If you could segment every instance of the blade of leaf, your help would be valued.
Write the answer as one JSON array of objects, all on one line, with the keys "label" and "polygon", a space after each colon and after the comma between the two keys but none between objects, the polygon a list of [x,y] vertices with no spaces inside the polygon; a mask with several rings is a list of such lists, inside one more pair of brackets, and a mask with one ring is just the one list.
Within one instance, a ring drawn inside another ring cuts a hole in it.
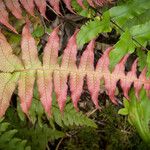
[{"label": "blade of leaf", "polygon": [[77,47],[76,42],[76,36],[77,32],[75,32],[73,36],[70,38],[66,48],[64,51],[64,52],[63,56],[60,70],[58,70],[54,71],[54,87],[56,94],[57,99],[59,107],[61,112],[63,112],[66,100],[68,86],[67,88],[67,81],[68,75],[71,69],[74,69],[74,65],[76,60]]},{"label": "blade of leaf", "polygon": [[10,100],[13,93],[15,89],[17,82],[19,78],[20,73],[16,73],[12,74],[8,73],[0,73],[0,117],[2,117],[5,113],[5,112],[9,106]]},{"label": "blade of leaf", "polygon": [[88,24],[82,26],[77,36],[77,43],[79,47],[84,45],[84,44],[97,37],[100,33],[105,32],[109,32],[111,31],[110,22],[110,18],[109,13],[108,11],[104,13],[102,17],[104,19],[100,20],[96,18],[95,17],[94,21],[91,21],[87,23]]},{"label": "blade of leaf", "polygon": [[27,21],[27,22],[23,29],[22,34],[21,49],[22,47],[22,58],[24,65],[25,69],[22,73],[21,71],[21,76],[19,80],[18,94],[20,98],[22,110],[27,114],[28,114],[28,111],[31,105],[32,98],[33,94],[33,91],[35,79],[36,70],[41,67],[41,64],[38,58],[38,54],[37,49],[34,38],[31,36],[30,29],[30,24],[28,20]]},{"label": "blade of leaf", "polygon": [[[88,89],[90,93],[94,104],[95,104],[96,108],[99,108],[98,100],[99,86],[98,86],[94,83],[98,80],[95,80],[94,69],[94,50],[95,40],[92,40],[88,45],[81,58],[81,63],[80,61],[79,69],[83,69],[81,70],[86,72],[87,83]],[[92,73],[89,73],[90,72]]]},{"label": "blade of leaf", "polygon": [[11,47],[2,33],[0,31],[0,59],[1,61],[0,70],[6,72],[12,72],[16,70],[23,69],[22,63],[21,62],[17,56],[16,56],[12,53],[12,49]]},{"label": "blade of leaf", "polygon": [[41,64],[38,58],[38,54],[37,47],[35,43],[35,41],[30,32],[30,24],[28,20],[27,21],[27,22],[23,29],[22,34],[21,48],[22,50],[22,58],[24,65],[26,69],[36,69],[41,66]]},{"label": "blade of leaf", "polygon": [[38,90],[40,95],[40,99],[44,108],[46,113],[47,113],[48,116],[51,116],[51,112],[52,100],[52,82],[53,84],[52,79],[52,71],[41,71],[40,69],[37,73],[37,80]]},{"label": "blade of leaf", "polygon": [[52,87],[53,89],[52,83],[52,79],[53,69],[54,67],[57,63],[58,54],[59,44],[58,29],[60,28],[56,27],[50,35],[47,43],[45,49],[44,47],[43,62],[43,70],[38,70],[37,75],[37,80],[38,88],[40,95],[40,99],[42,103],[46,113],[47,113],[49,117],[51,115],[52,95]]},{"label": "blade of leaf", "polygon": [[53,8],[56,13],[60,15],[61,15],[59,4],[60,0],[48,0],[48,1]]},{"label": "blade of leaf", "polygon": [[22,19],[22,13],[19,2],[18,0],[4,0],[7,7],[11,12],[17,19]]},{"label": "blade of leaf", "polygon": [[128,72],[126,76],[123,77],[125,78],[121,78],[120,81],[121,86],[123,90],[124,95],[128,100],[129,98],[128,93],[132,83],[134,82],[132,81],[136,81],[137,76],[136,75],[137,62],[137,58],[132,65],[131,69],[132,70]]},{"label": "blade of leaf", "polygon": [[3,1],[0,1],[0,15],[1,13],[0,18],[0,23],[4,24],[5,26],[14,32],[17,33],[17,32],[14,27],[13,27],[9,24],[8,13],[4,4]]},{"label": "blade of leaf", "polygon": [[25,72],[21,72],[21,73],[18,83],[18,93],[20,100],[20,104],[22,109],[25,114],[28,114],[29,109],[31,105],[33,95],[33,91],[35,79],[35,71],[29,71]]},{"label": "blade of leaf", "polygon": [[30,15],[34,16],[34,0],[20,0],[21,3],[26,10]]},{"label": "blade of leaf", "polygon": [[46,14],[45,16],[46,10],[46,0],[34,0],[34,1],[40,12],[42,16],[46,19],[47,19]]},{"label": "blade of leaf", "polygon": [[58,35],[59,27],[56,27],[52,32],[49,37],[48,40],[48,41],[44,49],[43,58],[43,67],[48,69],[54,65],[57,64],[58,53],[59,47],[59,43],[60,41]]},{"label": "blade of leaf", "polygon": [[[128,53],[133,53],[135,49],[135,44],[133,42],[131,34],[129,31],[127,31],[121,35],[120,39],[114,46],[114,50],[110,52],[110,68],[113,69],[116,64],[120,61],[120,58],[121,60],[123,56]],[[124,46],[125,45],[127,46]]]}]

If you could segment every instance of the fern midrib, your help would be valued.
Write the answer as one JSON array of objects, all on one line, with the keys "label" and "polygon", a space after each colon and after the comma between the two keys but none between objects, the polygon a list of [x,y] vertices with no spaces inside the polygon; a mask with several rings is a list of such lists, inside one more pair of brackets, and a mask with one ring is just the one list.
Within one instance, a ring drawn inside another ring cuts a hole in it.
[{"label": "fern midrib", "polygon": [[59,71],[59,73],[64,72],[66,73],[64,74],[68,74],[65,76],[69,76],[71,73],[76,74],[80,76],[80,74],[83,74],[84,76],[88,76],[89,73],[90,75],[93,74],[93,76],[102,76],[102,78],[108,77],[108,76],[114,79],[115,80],[119,79],[117,80],[119,81],[120,79],[132,82],[137,82],[137,81],[144,84],[147,83],[145,84],[150,84],[150,80],[144,80],[143,78],[143,80],[136,77],[137,78],[131,77],[127,77],[129,76],[125,75],[125,72],[123,76],[121,75],[118,76],[115,74],[109,72],[111,71],[107,72],[102,71],[102,72],[94,70],[95,71],[84,71],[81,69],[76,69],[76,70],[72,68],[67,69],[67,68],[65,69],[61,67],[58,68],[58,67],[54,68],[47,69],[43,68],[31,69],[27,69],[17,70],[12,73],[21,72],[39,71],[37,70],[41,71],[52,71],[53,74],[55,71]]},{"label": "fern midrib", "polygon": [[47,101],[48,99],[47,94],[46,81],[45,77],[44,70],[42,71],[43,75],[44,85],[44,91],[46,98]]},{"label": "fern midrib", "polygon": [[27,93],[28,95],[27,90],[27,85],[26,87],[27,83],[26,85],[27,81],[26,83],[27,77],[25,72],[25,78],[24,79],[25,83],[24,81],[25,89],[24,95],[25,99],[26,102],[27,98]]}]

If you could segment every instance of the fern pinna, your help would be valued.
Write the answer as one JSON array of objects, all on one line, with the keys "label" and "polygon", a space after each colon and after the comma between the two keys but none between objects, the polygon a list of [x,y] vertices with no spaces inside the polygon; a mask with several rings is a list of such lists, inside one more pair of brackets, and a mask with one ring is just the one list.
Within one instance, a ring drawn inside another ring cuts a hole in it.
[{"label": "fern pinna", "polygon": [[[23,19],[21,4],[25,10],[32,16],[34,16],[34,9],[36,5],[40,13],[43,17],[47,19],[46,14],[45,16],[47,3],[48,2],[52,8],[58,15],[62,15],[60,9],[60,4],[61,0],[26,0],[0,0],[0,23],[4,25],[11,30],[16,33],[18,33],[17,32],[13,26],[9,23],[8,13],[7,9],[18,19]],[[90,6],[95,7],[95,5],[101,6],[109,2],[112,2],[109,0],[87,0]],[[75,13],[72,7],[71,6],[71,0],[63,0],[63,1],[68,9],[69,10],[73,13]],[[85,8],[84,4],[83,4],[82,0],[77,0],[78,4],[83,8]]]},{"label": "fern pinna", "polygon": [[120,84],[123,90],[124,96],[128,99],[128,92],[130,88],[132,83],[134,83],[135,92],[137,97],[138,97],[139,92],[143,85],[148,94],[150,87],[150,80],[146,78],[146,68],[142,71],[139,77],[136,76],[137,59],[135,60],[129,72],[125,74],[125,64],[129,55],[124,56],[120,62],[116,66],[112,73],[109,70],[109,52],[114,48],[108,48],[104,53],[97,63],[96,68],[94,68],[94,40],[91,41],[82,55],[78,67],[76,64],[77,47],[76,40],[76,35],[78,31],[75,32],[73,36],[69,39],[68,44],[64,51],[62,58],[61,66],[57,61],[58,57],[59,43],[59,35],[58,37],[59,27],[55,28],[49,37],[48,41],[44,49],[43,55],[43,59],[42,64],[38,58],[38,54],[37,49],[34,38],[31,36],[30,29],[30,24],[28,21],[22,31],[22,40],[21,44],[22,54],[21,59],[14,55],[11,48],[6,39],[2,33],[0,33],[0,58],[1,62],[0,69],[1,70],[0,77],[0,116],[4,115],[7,108],[8,108],[11,97],[14,91],[17,84],[18,84],[18,94],[20,98],[21,103],[21,107],[24,113],[28,114],[29,109],[32,101],[33,90],[35,81],[37,79],[38,90],[40,95],[40,99],[46,113],[50,116],[51,115],[52,97],[53,88],[55,92],[60,111],[63,112],[67,95],[68,86],[67,81],[69,76],[69,81],[71,94],[71,98],[74,106],[77,110],[77,104],[79,99],[82,92],[82,88],[84,83],[84,78],[86,78],[88,89],[91,95],[93,102],[98,109],[99,106],[98,101],[98,97],[100,86],[100,81],[104,80],[106,89],[108,94],[110,98],[113,103],[117,104],[117,101],[114,95],[116,86],[116,84],[120,79]]}]

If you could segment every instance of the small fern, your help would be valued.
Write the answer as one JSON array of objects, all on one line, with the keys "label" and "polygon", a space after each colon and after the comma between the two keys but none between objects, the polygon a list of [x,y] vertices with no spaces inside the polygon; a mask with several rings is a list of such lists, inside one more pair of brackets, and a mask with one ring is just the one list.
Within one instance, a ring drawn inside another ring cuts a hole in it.
[{"label": "small fern", "polygon": [[52,120],[58,124],[58,125],[62,127],[65,126],[67,127],[75,125],[78,126],[87,126],[96,128],[97,126],[94,122],[94,121],[90,119],[85,115],[81,112],[77,112],[74,108],[72,104],[71,102],[70,104],[70,99],[68,96],[68,103],[67,103],[65,108],[64,110],[63,117],[59,110],[59,108],[56,103],[56,98],[54,94],[53,99],[55,99],[54,103],[52,108],[53,116]]},{"label": "small fern", "polygon": [[27,141],[25,140],[20,139],[15,137],[15,135],[18,131],[15,129],[9,129],[9,126],[10,124],[6,122],[2,122],[2,121],[1,119],[0,126],[0,149],[5,150],[31,150],[30,146],[28,146],[26,145]]},{"label": "small fern", "polygon": [[28,139],[28,143],[31,145],[31,149],[33,150],[37,150],[38,147],[38,150],[45,150],[48,144],[48,142],[53,142],[51,141],[56,140],[60,138],[65,137],[65,133],[61,131],[59,131],[55,129],[53,129],[49,127],[45,124],[44,123],[42,127],[41,127],[37,125],[36,125],[32,127],[20,129],[18,136],[22,136],[27,139]]}]

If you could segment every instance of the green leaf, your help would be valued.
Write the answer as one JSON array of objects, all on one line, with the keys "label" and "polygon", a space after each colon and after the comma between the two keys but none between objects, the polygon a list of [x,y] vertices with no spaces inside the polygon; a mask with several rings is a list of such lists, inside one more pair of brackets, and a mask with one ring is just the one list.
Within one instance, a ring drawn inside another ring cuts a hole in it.
[{"label": "green leaf", "polygon": [[123,101],[124,107],[127,109],[129,109],[129,101],[128,100],[124,98]]},{"label": "green leaf", "polygon": [[147,56],[146,62],[147,62],[148,73],[147,73],[149,77],[150,73],[150,51],[148,51]]},{"label": "green leaf", "polygon": [[94,19],[94,21],[90,21],[85,25],[82,26],[78,34],[77,35],[77,43],[79,47],[84,45],[84,44],[97,37],[100,33],[105,32],[109,32],[111,31],[110,22],[109,12],[108,11],[104,13],[102,17],[103,19],[101,21],[97,18]]},{"label": "green leaf", "polygon": [[150,17],[150,9],[147,10],[141,14],[137,16],[134,16],[134,18],[128,19],[124,25],[122,27],[124,30],[128,28],[129,29],[136,25],[143,24],[146,22],[148,22]]},{"label": "green leaf", "polygon": [[128,100],[124,98],[123,100],[124,108],[121,108],[118,112],[118,114],[123,115],[128,115],[129,105],[129,101]]},{"label": "green leaf", "polygon": [[97,126],[93,120],[89,118],[81,112],[77,112],[73,106],[72,102],[70,102],[70,97],[67,97],[67,101],[64,112],[63,116],[62,114],[61,114],[57,103],[56,102],[56,96],[54,92],[53,95],[53,99],[52,116],[54,118],[49,118],[52,120],[56,122],[59,126],[63,127],[66,126],[64,127],[69,127],[75,125],[80,126],[78,125],[83,126],[87,126],[96,128]]},{"label": "green leaf", "polygon": [[19,98],[17,96],[17,112],[19,117],[21,121],[25,121],[25,115],[22,110],[20,104]]},{"label": "green leaf", "polygon": [[135,45],[132,39],[132,37],[129,31],[126,30],[126,32],[122,34],[119,41],[115,44],[114,48],[110,53],[110,68],[112,69],[121,59],[125,54],[129,53],[133,53],[135,49]]},{"label": "green leaf", "polygon": [[114,7],[109,10],[111,18],[112,19],[118,23],[118,25],[123,25],[127,19],[131,17],[131,16],[128,10],[130,9],[126,6],[124,5],[122,6],[118,6]]},{"label": "green leaf", "polygon": [[14,135],[16,132],[17,134],[17,130],[15,129],[8,131],[2,134],[0,138],[0,143],[5,142],[11,141],[10,140]]},{"label": "green leaf", "polygon": [[53,129],[49,127],[45,123],[41,128],[38,124],[29,128],[26,128],[20,129],[20,136],[24,135],[22,136],[27,139],[29,145],[31,145],[31,149],[33,150],[37,150],[38,147],[38,150],[45,150],[47,145],[49,141],[55,140],[61,138],[65,136],[65,133],[61,131]]},{"label": "green leaf", "polygon": [[118,114],[123,115],[128,115],[128,110],[125,108],[123,108],[119,110],[118,113]]},{"label": "green leaf", "polygon": [[135,18],[133,17],[138,16],[143,13],[148,9],[150,8],[150,1],[146,0],[133,0],[133,1],[126,3],[128,4],[123,4],[119,6],[113,7],[109,10],[110,14],[112,20],[116,22],[118,25],[122,26],[130,19]]},{"label": "green leaf", "polygon": [[144,50],[138,49],[136,51],[138,58],[138,62],[139,70],[142,71],[147,64],[146,63],[147,56]]},{"label": "green leaf", "polygon": [[[146,44],[147,41],[150,40],[150,21],[148,22],[147,22],[143,24],[135,26],[133,26],[130,30],[130,32],[133,38],[135,39],[142,45]],[[139,44],[135,43],[139,48],[140,45]]]},{"label": "green leaf", "polygon": [[148,67],[150,70],[150,51],[148,51],[147,56],[147,61]]},{"label": "green leaf", "polygon": [[150,143],[150,131],[149,127],[150,117],[150,101],[147,95],[145,90],[143,88],[140,93],[140,98],[138,99],[136,98],[134,90],[131,91],[130,96],[130,100],[129,107],[128,112],[129,110],[128,118],[129,122],[135,127],[141,137],[145,142]]},{"label": "green leaf", "polygon": [[2,132],[7,131],[5,130],[9,127],[9,123],[5,122],[3,123],[1,123],[0,126],[0,132]]},{"label": "green leaf", "polygon": [[44,33],[44,29],[42,25],[37,25],[34,30],[32,34],[34,38],[35,37],[40,38]]},{"label": "green leaf", "polygon": [[[143,45],[147,43],[150,38],[150,30],[149,25],[150,27],[150,22],[146,22],[146,23],[141,25],[133,26],[129,31],[127,30],[121,35],[120,40],[116,43],[114,47],[116,48],[110,52],[110,64],[111,64],[110,68],[112,69],[121,59],[125,54],[129,53],[133,53],[136,47],[140,47],[140,44]],[[133,41],[133,37],[134,39],[138,42]]]}]

